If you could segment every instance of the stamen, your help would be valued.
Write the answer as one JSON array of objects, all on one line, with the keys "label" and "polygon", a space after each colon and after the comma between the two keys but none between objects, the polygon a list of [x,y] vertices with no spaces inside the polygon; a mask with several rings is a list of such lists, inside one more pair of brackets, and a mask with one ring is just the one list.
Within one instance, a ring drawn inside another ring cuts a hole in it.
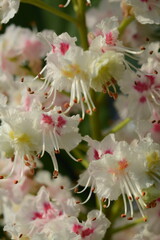
[{"label": "stamen", "polygon": [[89,200],[91,196],[93,191],[92,190],[94,186],[94,184],[93,182],[89,193],[89,194],[87,198],[84,202],[80,202],[80,204],[84,204],[89,201]]},{"label": "stamen", "polygon": [[72,190],[78,188],[80,186],[79,183],[77,184],[73,187],[68,189],[68,190]]},{"label": "stamen", "polygon": [[66,151],[67,153],[70,157],[72,159],[76,162],[79,162],[79,159],[77,159],[68,151]]},{"label": "stamen", "polygon": [[60,9],[61,8],[64,8],[68,6],[71,0],[67,0],[66,4],[59,4]]},{"label": "stamen", "polygon": [[45,131],[43,131],[42,136],[42,152],[40,156],[41,157],[43,157],[45,152],[45,147],[46,149],[45,144]]},{"label": "stamen", "polygon": [[84,188],[82,188],[84,189],[76,193],[81,193],[85,191],[89,185],[91,178],[92,177],[89,177],[87,182]]},{"label": "stamen", "polygon": [[39,78],[39,75],[40,77],[45,70],[46,70],[47,66],[46,64],[44,67],[40,72],[33,80],[35,80]]},{"label": "stamen", "polygon": [[99,208],[99,213],[97,219],[102,215],[102,203],[99,198],[98,198],[100,209]]},{"label": "stamen", "polygon": [[[68,102],[67,101],[64,105],[64,108],[68,109],[70,106]],[[64,111],[64,113],[65,113],[65,112]]]},{"label": "stamen", "polygon": [[107,209],[110,205],[111,201],[112,200],[108,199],[107,198],[108,202],[106,206]]},{"label": "stamen", "polygon": [[50,130],[49,133],[50,139],[54,147],[54,149],[59,151],[59,147],[58,143],[55,132],[55,128],[52,133]]},{"label": "stamen", "polygon": [[51,154],[50,155],[53,163],[54,171],[53,176],[58,176],[58,165],[57,160],[53,151],[47,153]]},{"label": "stamen", "polygon": [[88,107],[91,113],[92,113],[92,109],[95,109],[95,106],[92,100],[88,90],[86,87],[85,83],[81,80],[80,81],[81,85],[85,99]]},{"label": "stamen", "polygon": [[147,49],[143,46],[139,48],[142,50],[146,50]]},{"label": "stamen", "polygon": [[146,216],[144,214],[142,207],[139,202],[135,199],[139,210],[144,220],[145,218],[147,220]]},{"label": "stamen", "polygon": [[78,187],[74,189],[74,193],[77,193],[78,191]]},{"label": "stamen", "polygon": [[58,172],[57,170],[54,170],[53,174],[53,178],[57,178],[59,173]]},{"label": "stamen", "polygon": [[[156,98],[151,91],[150,94],[150,95],[154,102],[159,106],[160,106],[160,102],[157,102]],[[154,93],[159,95],[155,90],[152,90]]]},{"label": "stamen", "polygon": [[[7,177],[7,178],[12,177],[13,174],[15,170],[17,165],[18,165],[18,155],[20,157],[17,151],[15,153],[13,164],[11,171]],[[23,161],[22,160],[22,162],[23,162]]]},{"label": "stamen", "polygon": [[133,200],[132,195],[129,188],[128,183],[125,178],[123,179],[122,179],[124,186],[128,196],[129,203],[130,209],[130,213],[131,215],[129,219],[127,220],[131,220],[131,217],[133,220],[133,207],[132,202]]},{"label": "stamen", "polygon": [[129,200],[133,201],[132,195],[129,188],[127,183],[125,179],[122,179],[126,192]]},{"label": "stamen", "polygon": [[79,103],[82,96],[81,97],[81,92],[79,86],[78,80],[74,81],[76,82],[76,92],[77,102]]},{"label": "stamen", "polygon": [[51,82],[47,79],[49,78],[45,79],[42,85],[38,90],[37,92],[40,93],[41,92],[45,92],[48,87],[50,83]]},{"label": "stamen", "polygon": [[86,6],[91,6],[91,4],[90,0],[86,0]]},{"label": "stamen", "polygon": [[146,193],[144,192],[142,192],[142,196],[145,196]]},{"label": "stamen", "polygon": [[[47,93],[47,99],[49,99],[52,95],[53,93],[53,99],[57,98],[56,97],[56,88],[55,90],[53,86],[52,85]],[[53,103],[53,100],[52,101]]]},{"label": "stamen", "polygon": [[121,214],[121,217],[126,217],[127,213],[127,204],[125,195],[123,186],[122,185],[120,181],[120,186],[122,194],[124,206],[124,214]]}]

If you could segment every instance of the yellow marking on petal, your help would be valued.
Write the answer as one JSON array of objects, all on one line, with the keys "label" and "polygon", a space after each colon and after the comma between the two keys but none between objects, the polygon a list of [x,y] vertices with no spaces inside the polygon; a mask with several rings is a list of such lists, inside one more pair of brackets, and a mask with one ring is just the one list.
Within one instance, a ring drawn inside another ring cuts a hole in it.
[{"label": "yellow marking on petal", "polygon": [[13,140],[15,140],[20,143],[30,143],[30,137],[26,134],[25,133],[20,135],[16,135],[14,131],[10,131],[9,134],[10,138]]},{"label": "yellow marking on petal", "polygon": [[81,71],[80,67],[76,64],[71,64],[65,69],[67,70],[62,70],[62,72],[65,77],[72,78],[81,73]]},{"label": "yellow marking on petal", "polygon": [[9,133],[9,137],[14,140],[15,136],[13,131],[10,131]]},{"label": "yellow marking on petal", "polygon": [[28,142],[26,143],[30,142],[30,137],[26,134],[22,134],[19,138],[18,136],[18,141],[23,143]]}]

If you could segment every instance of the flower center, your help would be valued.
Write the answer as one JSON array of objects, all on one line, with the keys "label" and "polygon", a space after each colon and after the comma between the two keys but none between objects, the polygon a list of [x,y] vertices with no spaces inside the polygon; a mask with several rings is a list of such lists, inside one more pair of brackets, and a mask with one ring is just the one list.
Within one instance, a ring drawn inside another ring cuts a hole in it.
[{"label": "flower center", "polygon": [[20,135],[16,135],[14,131],[10,131],[9,134],[9,136],[10,138],[18,143],[30,143],[30,137],[26,134],[25,133]]},{"label": "flower center", "polygon": [[126,159],[121,159],[123,160],[118,161],[118,166],[111,168],[110,168],[108,172],[114,175],[118,175],[124,173],[124,170],[128,167],[128,163]]},{"label": "flower center", "polygon": [[62,72],[62,73],[65,77],[70,78],[74,78],[75,76],[80,74],[81,72],[81,71],[80,67],[76,64],[69,64],[64,71],[63,69]]}]

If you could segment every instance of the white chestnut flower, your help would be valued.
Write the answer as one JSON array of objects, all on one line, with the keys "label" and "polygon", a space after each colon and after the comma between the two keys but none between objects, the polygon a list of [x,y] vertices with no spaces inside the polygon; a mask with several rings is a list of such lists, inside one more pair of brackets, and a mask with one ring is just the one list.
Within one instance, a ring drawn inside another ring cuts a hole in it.
[{"label": "white chestnut flower", "polygon": [[0,22],[3,23],[7,23],[10,19],[14,17],[14,16],[17,12],[19,8],[20,0],[1,0],[0,5]]},{"label": "white chestnut flower", "polygon": [[158,0],[125,0],[127,1],[125,2],[133,7],[133,11],[137,20],[141,23],[144,24],[160,24],[160,17],[159,19],[160,11],[160,1]]}]

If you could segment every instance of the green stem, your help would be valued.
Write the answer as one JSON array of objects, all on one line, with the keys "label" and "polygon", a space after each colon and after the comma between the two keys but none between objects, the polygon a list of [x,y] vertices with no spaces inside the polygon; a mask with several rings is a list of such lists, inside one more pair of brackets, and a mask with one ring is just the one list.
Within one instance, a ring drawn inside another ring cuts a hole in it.
[{"label": "green stem", "polygon": [[130,118],[126,118],[126,119],[122,121],[108,132],[106,135],[110,134],[111,133],[116,133],[117,132],[127,125],[131,120]]},{"label": "green stem", "polygon": [[121,37],[121,36],[124,32],[126,28],[135,18],[134,16],[129,16],[131,17],[126,17],[124,18],[119,26],[118,31],[119,29],[119,37]]},{"label": "green stem", "polygon": [[116,233],[130,228],[133,227],[138,224],[144,222],[144,220],[145,219],[142,218],[138,219],[133,222],[129,224],[127,224],[123,226],[112,229],[112,233],[115,234]]},{"label": "green stem", "polygon": [[63,12],[58,10],[55,8],[51,6],[50,6],[44,2],[40,0],[19,0],[23,3],[25,3],[30,4],[45,10],[66,20],[70,22],[72,22],[76,24],[77,24],[77,23],[76,19],[70,16]]},{"label": "green stem", "polygon": [[92,90],[91,89],[90,94],[92,99],[94,99],[94,103],[96,107],[96,111],[92,113],[92,115],[90,117],[90,133],[92,138],[97,140],[101,140],[102,139],[101,126],[100,120],[99,115],[100,117],[99,110],[99,109],[96,97],[96,93]]},{"label": "green stem", "polygon": [[86,49],[87,51],[89,44],[88,46],[88,41],[87,36],[88,32],[86,24],[86,19],[85,14],[86,8],[85,1],[83,0],[77,0],[77,6],[74,8],[76,12],[77,17],[77,21],[76,23],[79,33],[80,37],[81,45],[85,51]]}]

